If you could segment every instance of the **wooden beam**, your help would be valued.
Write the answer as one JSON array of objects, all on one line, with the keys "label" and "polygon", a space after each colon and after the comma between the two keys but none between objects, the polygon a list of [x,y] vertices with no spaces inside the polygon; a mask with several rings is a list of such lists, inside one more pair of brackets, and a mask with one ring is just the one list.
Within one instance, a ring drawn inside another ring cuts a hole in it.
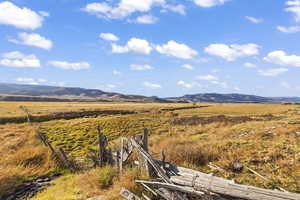
[{"label": "wooden beam", "polygon": [[131,140],[130,140],[132,144],[139,152],[152,166],[157,173],[159,177],[160,177],[167,183],[171,183],[171,181],[170,181],[168,176],[167,176],[165,171],[163,171],[163,169],[157,164],[155,160],[152,159],[151,155],[147,152],[138,144],[136,140],[132,138]]},{"label": "wooden beam", "polygon": [[181,167],[176,167],[177,172],[177,176],[171,176],[170,179],[173,183],[181,185],[195,188],[195,190],[206,190],[222,195],[238,198],[250,200],[300,200],[300,194],[289,193],[278,191],[259,188],[256,187],[237,184],[232,181],[217,177],[197,171]]}]

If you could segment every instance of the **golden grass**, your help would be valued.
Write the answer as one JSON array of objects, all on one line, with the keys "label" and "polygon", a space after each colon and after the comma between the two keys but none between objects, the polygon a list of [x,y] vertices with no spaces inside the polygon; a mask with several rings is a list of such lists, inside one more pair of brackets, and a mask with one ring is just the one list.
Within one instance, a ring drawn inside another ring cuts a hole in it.
[{"label": "golden grass", "polygon": [[0,141],[1,139],[0,152],[1,155],[0,160],[1,167],[0,174],[0,195],[8,191],[17,185],[21,181],[34,176],[38,176],[43,175],[51,171],[55,166],[50,153],[47,148],[42,146],[39,141],[35,138],[34,129],[23,124],[17,125],[10,124],[12,125],[4,125],[0,126]]},{"label": "golden grass", "polygon": [[57,179],[54,185],[49,187],[44,191],[35,196],[32,200],[84,200],[91,197],[100,196],[106,196],[105,200],[119,200],[124,199],[119,196],[120,189],[123,187],[135,192],[137,194],[141,194],[142,190],[142,187],[136,184],[134,180],[142,179],[139,172],[136,168],[130,169],[123,172],[122,176],[118,176],[116,169],[112,169],[111,167],[105,167],[103,168],[98,168],[81,174],[69,175],[64,176]]},{"label": "golden grass", "polygon": [[[89,109],[126,109],[132,111],[151,111],[146,113],[141,112],[129,115],[113,115],[65,120],[56,120],[40,123],[43,131],[54,146],[61,147],[74,157],[83,158],[90,148],[97,148],[97,136],[96,127],[100,125],[104,134],[108,136],[112,146],[119,142],[118,137],[123,136],[128,137],[142,132],[144,128],[149,128],[151,132],[150,137],[150,151],[156,158],[161,159],[161,153],[163,149],[166,156],[166,161],[205,172],[212,173],[225,178],[232,179],[244,184],[273,189],[279,186],[291,192],[300,192],[300,125],[288,123],[300,121],[299,106],[246,104],[210,104],[212,106],[185,110],[162,111],[161,108],[172,108],[192,105],[186,104],[133,104],[127,103],[121,104],[91,103],[49,103],[44,105],[37,103],[28,103],[28,108],[37,114],[43,105],[46,109],[40,113],[48,113],[53,111]],[[134,183],[134,179],[143,178],[136,169],[127,169],[119,178],[111,168],[104,168],[85,172],[81,174],[69,175],[58,179],[54,185],[38,195],[34,200],[56,200],[84,199],[96,195],[105,195],[112,199],[119,199],[119,191],[123,186],[138,194],[141,192],[141,188]],[[8,124],[0,126],[0,139],[7,137],[12,133],[19,133],[11,138],[5,148],[1,147],[3,152],[8,151],[11,156],[11,163],[5,161],[10,170],[22,171],[14,166],[36,166],[39,155],[34,152],[44,152],[30,144],[28,150],[17,150],[21,144],[27,146],[25,136],[32,131],[25,125]],[[178,118],[196,116],[212,116],[223,115],[236,117],[241,116],[261,116],[270,114],[281,118],[265,121],[248,121],[237,123],[213,121],[205,125],[172,125],[172,121]],[[272,180],[270,183],[262,179],[245,169],[239,173],[232,171],[231,166],[233,162],[239,162],[247,166]],[[225,172],[214,171],[206,166],[210,162],[224,169]],[[37,171],[33,168],[29,168],[33,170],[29,174],[34,176]],[[46,161],[43,170],[49,166]],[[42,171],[37,174],[46,173],[47,170]],[[12,107],[18,107],[11,102]],[[0,163],[4,162],[0,157]]]}]

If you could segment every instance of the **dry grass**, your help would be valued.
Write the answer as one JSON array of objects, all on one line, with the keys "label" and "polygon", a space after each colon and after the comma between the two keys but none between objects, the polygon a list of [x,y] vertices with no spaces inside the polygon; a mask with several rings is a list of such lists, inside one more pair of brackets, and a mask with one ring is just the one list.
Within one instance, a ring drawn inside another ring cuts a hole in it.
[{"label": "dry grass", "polygon": [[136,179],[142,179],[138,170],[134,168],[133,169],[129,169],[123,172],[122,176],[119,177],[116,170],[109,167],[104,167],[85,172],[81,174],[71,175],[67,175],[57,179],[54,185],[49,187],[44,191],[38,194],[33,200],[84,200],[91,197],[104,195],[106,197],[105,200],[119,200],[124,199],[119,196],[120,188],[124,187],[140,195],[142,191],[142,187],[137,185],[135,182]]},{"label": "dry grass", "polygon": [[43,175],[51,171],[55,166],[50,153],[47,148],[42,146],[39,141],[35,138],[34,130],[26,125],[4,125],[0,126],[0,141],[1,139],[0,154],[4,156],[0,156],[0,195],[8,191],[24,180],[34,176],[38,176]]},{"label": "dry grass", "polygon": [[[151,129],[150,142],[150,151],[156,158],[161,159],[161,151],[164,150],[168,162],[214,174],[221,177],[232,179],[244,184],[273,189],[279,186],[291,192],[300,192],[300,125],[288,123],[300,121],[299,108],[295,106],[247,104],[214,104],[208,107],[185,110],[162,111],[162,108],[189,106],[185,104],[122,104],[50,103],[45,105],[45,112],[53,111],[56,107],[50,108],[49,107],[58,105],[57,110],[69,109],[73,110],[80,109],[126,109],[136,111],[148,110],[151,112],[120,116],[104,116],[65,120],[55,120],[41,123],[43,130],[54,146],[61,147],[73,156],[81,158],[91,148],[96,148],[96,126],[101,125],[104,133],[108,136],[111,143],[119,142],[118,137],[123,136],[129,137],[142,131],[146,127]],[[123,186],[139,195],[141,188],[134,183],[134,179],[143,179],[136,169],[127,169],[119,178],[114,169],[107,167],[73,175],[68,175],[58,179],[55,185],[38,195],[34,200],[58,200],[84,199],[96,195],[106,195],[113,199],[119,199],[119,191]],[[41,147],[36,147],[34,139],[29,139],[28,134],[32,132],[27,126],[10,124],[0,126],[0,138],[4,143],[4,147],[0,147],[0,153],[8,152],[11,162],[0,160],[2,169],[2,162],[6,163],[8,169],[21,173],[25,168],[30,172],[25,177],[46,173],[47,169],[51,169],[51,159],[43,156],[47,160],[41,161],[38,153],[47,154]],[[270,115],[282,118],[259,121],[242,121],[238,123],[228,123],[221,120],[213,120],[209,123],[200,123],[175,125],[170,122],[177,118],[197,116],[208,117],[222,115],[234,117]],[[239,173],[232,171],[231,166],[233,162],[239,162],[247,166],[272,180],[270,183],[258,177],[245,169]],[[206,166],[210,162],[224,169],[225,172],[214,171]],[[41,108],[42,104],[28,104],[36,112]],[[44,164],[40,171],[32,166],[37,166],[39,162]],[[20,178],[25,174],[17,174]],[[22,170],[16,167],[22,166]],[[19,149],[21,145],[24,150]],[[23,141],[33,141],[28,143]]]}]

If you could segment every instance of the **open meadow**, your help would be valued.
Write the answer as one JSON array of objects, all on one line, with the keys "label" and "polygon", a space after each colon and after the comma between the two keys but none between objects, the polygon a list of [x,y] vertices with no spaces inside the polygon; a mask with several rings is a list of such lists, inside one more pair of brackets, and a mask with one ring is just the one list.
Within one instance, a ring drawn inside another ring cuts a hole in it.
[{"label": "open meadow", "polygon": [[[141,188],[133,181],[138,177],[142,176],[134,166],[127,166],[121,175],[115,168],[107,166],[93,169],[89,169],[89,153],[98,148],[97,130],[99,126],[103,134],[107,136],[111,150],[117,148],[120,137],[129,137],[143,132],[144,128],[148,128],[150,132],[149,141],[149,153],[157,159],[161,159],[161,152],[164,151],[166,161],[182,166],[194,169],[245,184],[270,189],[282,188],[291,192],[300,193],[300,105],[262,104],[167,104],[151,103],[147,104],[139,103],[61,103],[17,102],[0,102],[0,151],[2,155],[0,159],[0,196],[13,192],[16,187],[24,182],[43,176],[50,176],[58,173],[63,175],[53,180],[53,184],[34,196],[33,200],[83,200],[98,195],[103,195],[111,199],[121,199],[118,194],[121,187],[126,187],[137,194],[141,193]],[[53,157],[49,151],[36,136],[37,131],[45,135],[53,147],[63,149],[70,158],[82,169],[78,172],[74,173],[61,167]],[[25,106],[32,120],[32,125],[27,124],[26,114],[19,106]],[[232,169],[233,163],[239,163],[246,167],[238,172]],[[267,178],[268,181],[251,172],[248,168],[252,169]],[[211,169],[209,165],[217,166],[223,170]]]}]

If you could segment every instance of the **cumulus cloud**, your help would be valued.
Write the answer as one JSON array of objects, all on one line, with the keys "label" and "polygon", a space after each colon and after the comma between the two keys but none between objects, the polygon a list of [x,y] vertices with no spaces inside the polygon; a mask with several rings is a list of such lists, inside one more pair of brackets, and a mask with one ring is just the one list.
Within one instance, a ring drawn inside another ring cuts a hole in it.
[{"label": "cumulus cloud", "polygon": [[48,81],[45,79],[38,78],[40,79],[28,78],[20,77],[16,79],[16,81],[21,83],[33,85],[39,85],[43,83],[45,83]]},{"label": "cumulus cloud", "polygon": [[136,12],[147,12],[151,10],[153,6],[161,6],[165,4],[165,0],[142,0],[144,1],[138,0],[122,0],[115,6],[107,4],[109,3],[103,2],[99,3],[95,2],[93,3],[87,4],[83,10],[89,13],[98,16],[96,17],[115,19],[121,19],[127,17]]},{"label": "cumulus cloud", "polygon": [[289,7],[285,9],[285,11],[290,12],[294,15],[294,19],[296,22],[300,22],[300,1],[298,0],[294,0],[292,1],[288,1],[287,0],[286,5],[290,6]]},{"label": "cumulus cloud", "polygon": [[292,26],[288,27],[282,26],[277,26],[277,30],[278,30],[284,33],[293,33],[300,32],[300,26]]},{"label": "cumulus cloud", "polygon": [[194,0],[194,3],[199,6],[202,7],[208,8],[211,7],[220,5],[224,5],[225,3],[229,1],[230,0]]},{"label": "cumulus cloud", "polygon": [[30,46],[33,46],[44,49],[49,50],[53,47],[53,44],[51,40],[47,39],[44,37],[40,35],[35,33],[31,33],[31,34],[23,32],[18,34],[18,39],[9,39],[9,41],[14,43],[19,44]]},{"label": "cumulus cloud", "polygon": [[163,87],[161,85],[149,82],[148,83],[147,81],[143,83],[144,86],[152,89],[158,89]]},{"label": "cumulus cloud", "polygon": [[125,46],[121,46],[114,44],[112,44],[112,52],[115,53],[125,53],[132,52],[144,54],[150,54],[152,50],[152,48],[149,42],[146,40],[141,39],[137,38],[133,38],[129,40]]},{"label": "cumulus cloud", "polygon": [[244,63],[244,66],[248,68],[254,68],[258,67],[254,64],[249,62],[245,62],[247,63]]},{"label": "cumulus cloud", "polygon": [[172,56],[183,59],[191,59],[199,53],[188,46],[187,45],[178,43],[172,40],[167,43],[167,44],[162,45],[158,45],[157,44],[156,49],[159,53],[164,54],[170,56]]},{"label": "cumulus cloud", "polygon": [[212,55],[220,57],[228,61],[233,61],[237,59],[237,58],[251,56],[258,55],[259,53],[259,48],[260,48],[257,44],[251,43],[242,45],[234,44],[230,45],[222,44],[212,44],[207,47],[206,47],[204,51],[209,54]]},{"label": "cumulus cloud", "polygon": [[14,52],[10,52],[3,54],[1,59],[0,60],[0,66],[10,67],[23,68],[29,67],[32,68],[37,68],[41,66],[40,64],[40,60],[33,54],[29,55],[26,55],[18,51],[12,51]]},{"label": "cumulus cloud", "polygon": [[137,23],[144,24],[153,24],[157,22],[158,20],[158,18],[151,15],[144,15],[137,17],[138,18],[134,21]]},{"label": "cumulus cloud", "polygon": [[169,10],[173,12],[178,13],[181,15],[186,15],[186,10],[185,12],[186,7],[185,6],[181,4],[175,5],[165,4],[167,5],[164,5],[162,10],[160,11],[163,12],[167,12],[165,11]]},{"label": "cumulus cloud", "polygon": [[36,12],[30,9],[25,7],[21,8],[8,1],[5,1],[0,3],[0,24],[11,25],[21,29],[29,29],[33,30],[38,28],[42,26],[43,22],[43,15],[39,14]]},{"label": "cumulus cloud", "polygon": [[119,39],[117,36],[111,33],[102,33],[98,36],[104,40],[111,41],[118,41]]},{"label": "cumulus cloud", "polygon": [[185,64],[181,66],[183,68],[189,70],[194,70],[194,67],[192,65],[188,64]]},{"label": "cumulus cloud", "polygon": [[197,80],[208,81],[217,81],[220,79],[218,77],[211,75],[205,75],[203,76],[197,76],[196,78]]},{"label": "cumulus cloud", "polygon": [[131,70],[140,71],[150,70],[154,68],[153,67],[149,65],[139,65],[134,64],[130,65],[130,68]]},{"label": "cumulus cloud", "polygon": [[253,23],[258,24],[264,21],[262,20],[264,19],[258,18],[253,17],[249,16],[244,17],[249,21]]},{"label": "cumulus cloud", "polygon": [[117,88],[117,85],[113,84],[102,84],[104,85],[100,85],[98,88],[105,91],[111,91],[116,88]]},{"label": "cumulus cloud", "polygon": [[275,64],[285,66],[289,66],[300,67],[300,56],[294,55],[288,55],[283,51],[272,51],[274,52],[270,52],[264,59],[266,61]]},{"label": "cumulus cloud", "polygon": [[258,70],[258,73],[262,76],[268,76],[272,77],[277,76],[283,73],[288,71],[288,69],[286,68],[275,68],[271,69],[263,70]]},{"label": "cumulus cloud", "polygon": [[72,63],[64,61],[49,61],[48,64],[52,66],[64,69],[71,70],[75,70],[88,69],[90,68],[90,64],[87,62],[78,62]]},{"label": "cumulus cloud", "polygon": [[192,88],[196,85],[192,83],[188,83],[184,81],[181,80],[177,82],[177,85],[185,88]]}]

